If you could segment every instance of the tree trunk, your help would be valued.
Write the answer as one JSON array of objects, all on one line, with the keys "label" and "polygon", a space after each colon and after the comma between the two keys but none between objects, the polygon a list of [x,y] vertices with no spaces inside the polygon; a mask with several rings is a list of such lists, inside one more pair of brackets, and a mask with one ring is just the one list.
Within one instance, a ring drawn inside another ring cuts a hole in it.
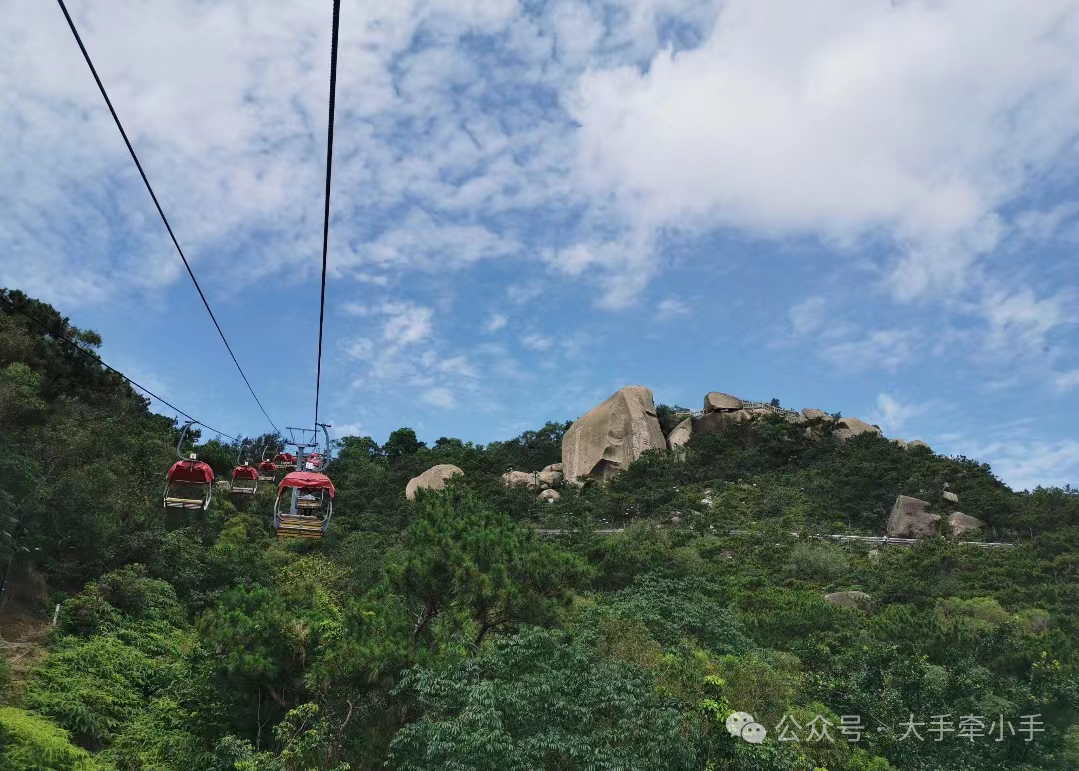
[{"label": "tree trunk", "polygon": [[427,602],[420,616],[417,620],[414,630],[414,638],[418,638],[428,624],[439,612],[437,604],[433,602]]}]

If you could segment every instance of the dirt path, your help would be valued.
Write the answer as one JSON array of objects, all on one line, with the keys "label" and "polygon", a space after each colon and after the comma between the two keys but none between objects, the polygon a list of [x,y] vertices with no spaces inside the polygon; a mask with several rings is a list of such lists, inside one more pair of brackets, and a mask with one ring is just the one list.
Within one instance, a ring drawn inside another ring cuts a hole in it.
[{"label": "dirt path", "polygon": [[11,670],[14,702],[18,704],[29,670],[47,655],[47,645],[49,633],[51,629],[51,618],[22,607],[12,601],[0,611],[0,654],[6,657],[11,664]]}]

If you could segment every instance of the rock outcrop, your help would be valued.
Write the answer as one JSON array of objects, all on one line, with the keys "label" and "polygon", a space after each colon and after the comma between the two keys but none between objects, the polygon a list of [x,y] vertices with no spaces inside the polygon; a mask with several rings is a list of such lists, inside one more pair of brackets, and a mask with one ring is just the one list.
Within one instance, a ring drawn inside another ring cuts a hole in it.
[{"label": "rock outcrop", "polygon": [[540,492],[538,496],[538,500],[549,503],[556,501],[561,497],[560,493],[556,490],[552,489],[545,489]]},{"label": "rock outcrop", "polygon": [[563,464],[560,462],[557,463],[551,464],[543,468],[541,473],[544,472],[563,472]]},{"label": "rock outcrop", "polygon": [[959,498],[957,494],[951,491],[945,490],[942,494],[943,498],[948,501],[954,503],[959,504]]},{"label": "rock outcrop", "polygon": [[739,398],[731,395],[719,392],[709,392],[704,399],[704,413],[738,410],[742,409],[743,405],[743,401]]},{"label": "rock outcrop", "polygon": [[535,477],[538,488],[542,490],[561,486],[563,481],[563,473],[560,471],[541,471],[536,474]]},{"label": "rock outcrop", "polygon": [[509,471],[502,475],[503,486],[509,488],[525,487],[531,489],[536,489],[538,485],[535,474],[519,471]]},{"label": "rock outcrop", "polygon": [[824,599],[831,604],[839,607],[865,610],[869,608],[871,604],[871,598],[869,594],[859,591],[841,591],[824,595]]},{"label": "rock outcrop", "polygon": [[567,481],[575,481],[580,477],[590,476],[605,479],[625,469],[646,450],[666,448],[666,441],[656,415],[653,392],[644,386],[628,386],[621,389],[599,405],[574,422],[563,438],[562,447],[563,473]]},{"label": "rock outcrop", "polygon": [[874,433],[881,436],[881,429],[875,425],[869,424],[856,418],[841,418],[837,423],[834,435],[839,442],[844,442],[853,437],[865,433]]},{"label": "rock outcrop", "polygon": [[545,471],[531,473],[520,471],[509,471],[502,475],[503,486],[507,488],[527,488],[531,490],[540,490],[562,486],[563,476],[561,471]]},{"label": "rock outcrop", "polygon": [[748,410],[739,410],[723,412],[708,412],[693,420],[691,431],[695,433],[722,433],[732,424],[752,419],[752,415]]},{"label": "rock outcrop", "polygon": [[887,533],[889,537],[916,539],[937,536],[941,517],[929,511],[929,504],[925,501],[909,496],[899,495],[896,500],[887,522]]},{"label": "rock outcrop", "polygon": [[830,420],[831,416],[827,413],[821,410],[813,408],[803,408],[802,414],[807,420],[822,419]]},{"label": "rock outcrop", "polygon": [[411,479],[406,486],[405,494],[407,499],[414,500],[417,490],[421,489],[436,490],[441,490],[445,488],[447,482],[452,476],[464,473],[460,468],[452,464],[439,464],[429,469],[418,476]]},{"label": "rock outcrop", "polygon": [[689,441],[692,435],[692,427],[693,419],[689,416],[674,427],[667,438],[667,442],[669,449],[675,450],[684,447]]},{"label": "rock outcrop", "polygon": [[949,531],[952,537],[961,537],[978,531],[985,527],[986,523],[978,518],[959,512],[955,512],[949,515],[948,522]]},{"label": "rock outcrop", "polygon": [[894,438],[896,439],[892,439],[892,442],[898,445],[902,449],[907,449],[908,446],[905,440],[898,438]]},{"label": "rock outcrop", "polygon": [[929,445],[925,442],[921,440],[914,440],[906,444],[908,449],[913,449],[919,447],[923,447],[927,449],[931,449]]}]

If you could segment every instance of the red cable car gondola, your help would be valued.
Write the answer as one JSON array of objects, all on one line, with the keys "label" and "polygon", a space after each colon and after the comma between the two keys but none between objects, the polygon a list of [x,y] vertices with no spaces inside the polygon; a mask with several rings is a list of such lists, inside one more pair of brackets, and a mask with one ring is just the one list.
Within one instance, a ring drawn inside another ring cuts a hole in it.
[{"label": "red cable car gondola", "polygon": [[232,471],[231,484],[231,493],[241,500],[256,493],[259,476],[257,469],[251,466],[245,461],[241,463],[247,442],[245,440],[241,445],[237,458],[237,464]]},{"label": "red cable car gondola", "polygon": [[[331,480],[323,474],[312,472],[289,472],[281,481],[274,507],[274,525],[277,535],[284,537],[322,538],[326,533],[332,514],[332,506],[335,490]],[[287,490],[292,495],[286,511],[282,511],[282,497]]]},{"label": "red cable car gondola", "polygon": [[271,460],[263,460],[258,467],[258,481],[273,481],[277,470],[276,466]]},{"label": "red cable car gondola", "polygon": [[163,498],[163,508],[168,509],[177,509],[193,511],[208,509],[212,498],[212,491],[214,480],[214,472],[208,464],[197,459],[194,453],[185,458],[181,452],[186,434],[194,421],[190,421],[184,424],[177,448],[178,461],[172,465],[166,474],[166,482]]},{"label": "red cable car gondola", "polygon": [[239,495],[253,495],[257,489],[257,483],[259,479],[259,474],[256,468],[246,464],[234,468],[232,474],[232,484],[231,493]]}]

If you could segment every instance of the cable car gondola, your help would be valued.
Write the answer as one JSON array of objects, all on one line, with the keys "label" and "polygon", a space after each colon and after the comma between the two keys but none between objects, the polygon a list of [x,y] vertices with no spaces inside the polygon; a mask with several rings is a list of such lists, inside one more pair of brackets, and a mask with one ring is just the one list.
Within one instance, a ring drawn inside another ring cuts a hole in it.
[{"label": "cable car gondola", "polygon": [[[332,514],[332,506],[335,490],[331,480],[323,474],[315,472],[294,472],[285,475],[280,484],[274,507],[274,526],[277,536],[321,539],[326,533]],[[282,499],[286,492],[290,494],[282,507]]]},{"label": "cable car gondola", "polygon": [[274,481],[277,469],[276,465],[270,460],[263,460],[259,465],[257,470],[258,472],[257,477],[259,481],[267,481],[272,482]]},{"label": "cable car gondola", "polygon": [[275,466],[275,479],[279,479],[296,468],[296,456],[290,453],[284,452],[280,452],[273,457],[272,461]]},{"label": "cable car gondola", "polygon": [[306,456],[305,458],[304,467],[306,471],[320,472],[322,470],[323,466],[322,456],[316,452]]},{"label": "cable car gondola", "polygon": [[241,445],[237,458],[237,463],[232,472],[231,492],[233,496],[241,501],[248,498],[256,493],[259,477],[258,470],[243,460],[244,450],[248,442],[244,441]]},{"label": "cable car gondola", "polygon": [[166,482],[163,497],[163,506],[166,510],[175,509],[190,511],[206,511],[211,503],[214,478],[214,472],[208,464],[198,460],[194,452],[185,458],[182,449],[187,433],[194,421],[189,421],[184,424],[177,448],[178,461],[166,472]]}]

